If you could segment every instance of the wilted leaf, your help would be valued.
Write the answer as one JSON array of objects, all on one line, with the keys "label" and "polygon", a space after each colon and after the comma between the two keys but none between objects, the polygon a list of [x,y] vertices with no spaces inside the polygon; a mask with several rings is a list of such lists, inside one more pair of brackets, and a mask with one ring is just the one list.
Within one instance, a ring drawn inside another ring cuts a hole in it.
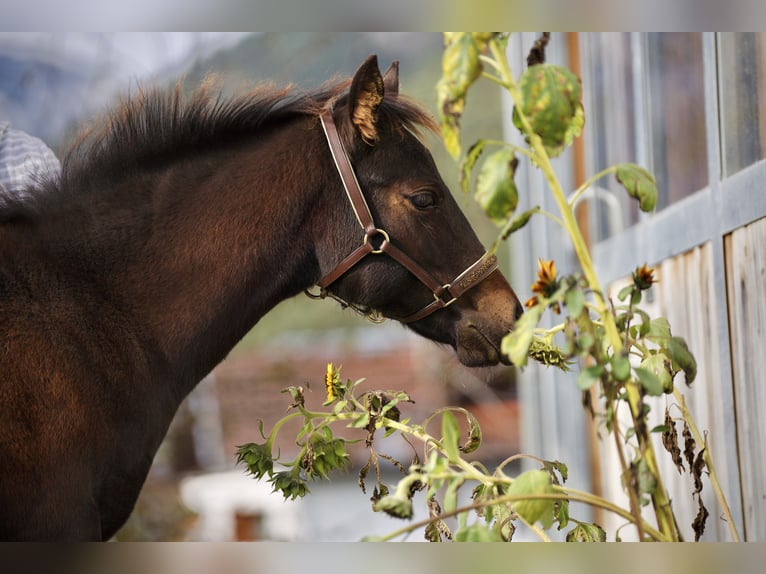
[{"label": "wilted leaf", "polygon": [[645,169],[633,163],[624,163],[617,166],[616,178],[623,186],[630,196],[638,200],[640,209],[645,212],[650,212],[655,208],[657,200],[658,193],[655,180],[651,173]]},{"label": "wilted leaf", "polygon": [[439,518],[442,513],[441,507],[435,497],[430,497],[427,501],[427,505],[429,513],[429,517],[433,520],[426,526],[424,535],[427,540],[433,542],[441,542],[443,536],[447,540],[452,540],[452,535],[450,530],[444,521]]},{"label": "wilted leaf", "polygon": [[684,439],[685,444],[684,449],[684,455],[689,465],[690,469],[693,469],[695,454],[696,442],[693,437],[690,429],[687,422],[684,420],[684,426],[682,435]]},{"label": "wilted leaf", "polygon": [[468,424],[468,437],[462,446],[460,446],[460,451],[464,453],[469,453],[473,452],[481,445],[482,439],[482,431],[477,419],[473,414],[465,410],[461,410],[466,417]]},{"label": "wilted leaf", "polygon": [[471,173],[477,161],[484,149],[487,143],[487,140],[479,140],[470,147],[459,168],[459,181],[461,188],[464,193],[468,193],[470,189],[470,181]]},{"label": "wilted leaf", "polygon": [[481,75],[482,67],[479,57],[480,50],[473,36],[469,33],[445,33],[445,47],[442,58],[442,76],[437,85],[437,101],[442,130],[442,135],[446,148],[453,158],[457,159],[460,155],[460,119],[462,115],[465,103],[465,97],[469,86]]},{"label": "wilted leaf", "polygon": [[[528,67],[519,80],[519,86],[522,96],[521,111],[527,119],[533,132],[539,136],[548,153],[552,157],[559,155],[564,148],[572,143],[573,138],[580,135],[584,122],[584,110],[581,100],[581,86],[579,78],[565,67],[548,64],[541,64]],[[519,109],[515,107],[513,113],[513,124],[524,133],[524,129],[519,116]]]},{"label": "wilted leaf", "polygon": [[695,534],[695,542],[698,542],[704,532],[706,523],[709,513],[702,501],[701,495],[698,498],[698,513],[695,518],[692,524],[693,529]]},{"label": "wilted leaf", "polygon": [[534,332],[543,311],[543,305],[538,305],[527,310],[516,323],[513,331],[502,339],[501,346],[501,352],[507,356],[515,366],[522,367],[526,365],[528,360],[528,352],[534,337]]},{"label": "wilted leaf", "polygon": [[704,453],[706,449],[702,448],[697,455],[691,470],[693,479],[695,484],[694,494],[698,494],[703,490],[702,473],[706,465],[704,458]]},{"label": "wilted leaf", "polygon": [[[555,493],[549,472],[542,470],[532,470],[520,474],[513,482],[507,490],[507,495],[522,496],[530,496]],[[546,530],[553,524],[554,512],[554,499],[537,499],[531,498],[527,500],[521,500],[513,503],[513,510],[530,525],[539,521]]]},{"label": "wilted leaf", "polygon": [[518,192],[513,178],[518,162],[511,149],[503,148],[488,156],[483,163],[478,174],[476,188],[475,198],[490,219],[498,225],[502,225],[505,221],[515,210],[518,203]]},{"label": "wilted leaf", "polygon": [[673,366],[678,370],[683,370],[685,374],[686,385],[690,385],[696,377],[697,371],[697,366],[696,361],[693,355],[689,350],[685,340],[680,337],[675,336],[671,337],[664,348],[668,357],[672,362]]},{"label": "wilted leaf", "polygon": [[567,534],[566,541],[569,542],[606,542],[606,531],[598,525],[579,522],[576,527]]},{"label": "wilted leaf", "polygon": [[671,455],[673,461],[680,475],[684,470],[683,462],[679,445],[678,444],[678,434],[668,408],[665,409],[665,419],[664,423],[665,429],[662,434],[662,443],[664,447]]},{"label": "wilted leaf", "polygon": [[532,216],[540,211],[540,206],[536,206],[531,209],[524,212],[518,215],[512,220],[509,221],[503,228],[500,235],[503,240],[507,239],[511,234],[522,228],[528,223]]}]

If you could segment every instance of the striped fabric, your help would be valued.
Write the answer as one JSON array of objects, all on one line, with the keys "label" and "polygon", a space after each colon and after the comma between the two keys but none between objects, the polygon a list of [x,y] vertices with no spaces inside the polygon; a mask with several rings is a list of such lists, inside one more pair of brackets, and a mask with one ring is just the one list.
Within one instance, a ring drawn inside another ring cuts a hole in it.
[{"label": "striped fabric", "polygon": [[0,122],[0,197],[20,196],[25,188],[39,179],[54,175],[60,171],[61,165],[54,153],[41,140],[22,131],[12,128],[8,122]]}]

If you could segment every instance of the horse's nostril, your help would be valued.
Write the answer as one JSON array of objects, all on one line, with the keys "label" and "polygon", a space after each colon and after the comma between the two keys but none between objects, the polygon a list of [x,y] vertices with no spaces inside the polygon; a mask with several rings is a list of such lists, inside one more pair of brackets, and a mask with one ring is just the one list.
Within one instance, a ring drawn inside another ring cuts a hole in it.
[{"label": "horse's nostril", "polygon": [[515,314],[514,321],[518,321],[520,319],[524,312],[524,306],[517,302],[515,306]]}]

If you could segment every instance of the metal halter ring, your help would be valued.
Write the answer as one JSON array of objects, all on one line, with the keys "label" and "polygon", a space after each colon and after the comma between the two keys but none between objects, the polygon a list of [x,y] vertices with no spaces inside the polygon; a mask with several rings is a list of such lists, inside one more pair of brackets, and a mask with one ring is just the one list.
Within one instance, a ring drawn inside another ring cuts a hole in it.
[{"label": "metal halter ring", "polygon": [[383,247],[386,243],[390,243],[390,238],[386,231],[382,229],[378,228],[374,228],[369,231],[364,235],[363,244],[367,244],[371,236],[379,235],[383,235],[383,241],[379,248],[373,248],[369,253],[376,254],[381,254],[384,252]]}]

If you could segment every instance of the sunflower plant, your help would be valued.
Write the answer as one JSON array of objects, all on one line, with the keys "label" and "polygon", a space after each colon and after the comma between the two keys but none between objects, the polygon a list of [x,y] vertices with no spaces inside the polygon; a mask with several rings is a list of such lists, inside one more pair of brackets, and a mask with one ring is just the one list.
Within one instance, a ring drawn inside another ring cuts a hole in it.
[{"label": "sunflower plant", "polygon": [[[353,441],[368,450],[368,461],[359,471],[358,484],[364,493],[371,487],[372,509],[407,521],[403,527],[376,540],[391,540],[421,529],[427,541],[510,541],[521,524],[546,541],[553,529],[565,532],[566,541],[619,540],[619,532],[609,534],[599,525],[570,516],[570,502],[579,502],[613,513],[635,527],[638,540],[675,541],[682,539],[658,463],[658,456],[669,455],[679,472],[690,472],[699,509],[692,526],[697,540],[703,534],[708,514],[700,496],[704,477],[712,483],[735,541],[739,537],[716,475],[707,438],[700,434],[685,404],[678,381],[693,385],[698,367],[684,339],[673,334],[667,319],[650,317],[640,304],[655,281],[654,270],[645,264],[635,270],[629,283],[612,298],[602,288],[574,213],[575,202],[597,180],[612,174],[643,211],[653,211],[658,193],[653,175],[640,166],[626,162],[601,171],[567,196],[550,163],[581,133],[585,120],[579,78],[565,68],[545,63],[546,32],[531,49],[527,68],[518,78],[513,75],[506,55],[508,33],[447,33],[437,94],[443,138],[447,150],[460,164],[460,186],[473,196],[500,230],[491,251],[536,216],[546,216],[558,223],[570,237],[579,266],[578,272],[560,277],[554,261],[541,258],[524,314],[502,342],[501,350],[520,369],[532,360],[567,371],[579,369],[574,380],[600,433],[614,441],[621,466],[621,482],[629,500],[627,509],[599,496],[567,487],[567,465],[523,454],[514,454],[493,469],[465,458],[481,445],[481,430],[475,417],[465,409],[445,406],[418,424],[401,416],[412,399],[402,391],[360,391],[360,381],[342,380],[339,368],[329,364],[323,380],[327,397],[321,409],[307,409],[303,387],[289,387],[292,412],[278,422],[263,442],[239,446],[238,459],[256,479],[265,479],[288,499],[307,495],[311,481],[326,478],[349,467],[348,447]],[[464,152],[461,145],[460,124],[470,86],[483,79],[493,82],[509,93],[514,104],[512,122],[522,135],[526,146],[491,140],[478,140]],[[536,206],[519,214],[514,174],[522,159],[542,171],[559,213],[549,213]],[[296,439],[298,455],[284,462],[275,455],[277,434],[284,423],[295,418],[304,423]],[[666,408],[664,424],[651,428],[647,422],[648,398],[674,394],[680,416]],[[402,462],[380,451],[378,437],[399,434],[412,447],[411,459]],[[538,468],[512,476],[506,472],[512,461],[522,458],[534,460]],[[386,484],[380,465],[391,464],[402,473],[397,484]],[[561,320],[552,328],[541,328],[541,319],[546,312]],[[415,503],[421,499],[428,517],[413,522]],[[354,441],[337,435],[339,428],[349,428],[362,434]],[[663,449],[656,448],[652,436],[659,436]],[[630,425],[618,414],[627,412]]]}]

